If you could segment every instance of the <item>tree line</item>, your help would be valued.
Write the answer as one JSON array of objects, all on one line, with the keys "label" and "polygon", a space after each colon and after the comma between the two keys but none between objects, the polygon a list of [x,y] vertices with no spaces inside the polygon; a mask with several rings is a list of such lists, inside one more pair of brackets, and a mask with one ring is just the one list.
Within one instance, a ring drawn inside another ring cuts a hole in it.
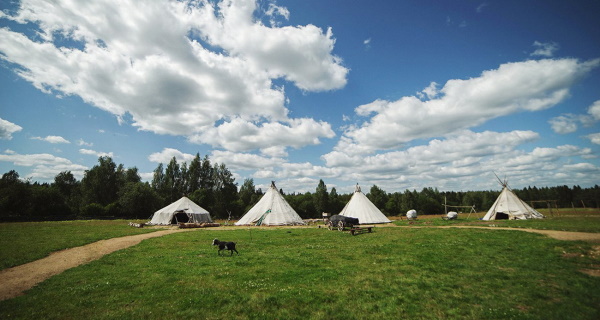
[{"label": "tree line", "polygon": [[[225,164],[212,163],[207,155],[203,159],[197,153],[193,161],[180,163],[173,157],[165,167],[161,162],[154,171],[152,182],[143,182],[136,167],[126,168],[121,164],[117,165],[110,157],[100,157],[97,164],[85,172],[83,177],[79,182],[70,171],[59,172],[51,183],[23,181],[14,169],[4,174],[0,180],[0,221],[28,221],[86,219],[147,219],[157,210],[185,196],[209,211],[214,219],[238,219],[262,197],[263,191],[255,186],[253,179],[245,179],[239,189],[234,177]],[[493,203],[501,191],[491,191],[441,192],[434,188],[388,193],[374,184],[366,195],[385,215],[401,215],[413,208],[421,214],[444,214],[444,203],[456,206],[475,206],[477,211],[486,211]],[[302,218],[320,218],[323,212],[339,213],[353,194],[338,194],[335,187],[329,189],[321,179],[313,192],[286,194],[282,189],[278,190]],[[582,188],[578,186],[571,187],[565,186],[551,187],[529,187],[513,191],[526,202],[537,200],[553,200],[552,205],[559,207],[599,207],[600,187]],[[534,207],[547,207],[546,202],[533,202]]]}]

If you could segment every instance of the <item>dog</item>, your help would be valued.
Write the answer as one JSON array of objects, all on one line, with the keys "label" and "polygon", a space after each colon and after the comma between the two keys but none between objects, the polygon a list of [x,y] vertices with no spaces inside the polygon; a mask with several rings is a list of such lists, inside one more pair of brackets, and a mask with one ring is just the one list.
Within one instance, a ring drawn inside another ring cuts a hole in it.
[{"label": "dog", "polygon": [[235,242],[231,242],[219,241],[219,240],[215,238],[212,243],[213,246],[219,246],[218,255],[221,255],[221,251],[225,250],[229,250],[231,254],[229,255],[233,255],[234,250],[239,256],[239,252],[235,249],[236,244]]}]

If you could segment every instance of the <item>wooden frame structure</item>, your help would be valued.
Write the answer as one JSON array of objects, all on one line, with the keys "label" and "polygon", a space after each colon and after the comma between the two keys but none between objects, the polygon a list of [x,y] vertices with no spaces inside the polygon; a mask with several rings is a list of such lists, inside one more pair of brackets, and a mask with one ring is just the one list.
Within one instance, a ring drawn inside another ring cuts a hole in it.
[{"label": "wooden frame structure", "polygon": [[472,213],[476,213],[475,206],[476,205],[468,206],[459,206],[447,205],[446,198],[445,196],[444,200],[444,204],[443,205],[445,209],[445,213],[446,217],[448,213],[448,208],[470,208],[470,211],[467,217],[468,219]]},{"label": "wooden frame structure", "polygon": [[531,207],[535,209],[534,204],[535,203],[546,203],[549,210],[549,214],[552,215],[554,215],[553,209],[555,209],[558,215],[558,213],[557,200],[537,200],[533,201],[529,201],[529,202],[531,205]]}]

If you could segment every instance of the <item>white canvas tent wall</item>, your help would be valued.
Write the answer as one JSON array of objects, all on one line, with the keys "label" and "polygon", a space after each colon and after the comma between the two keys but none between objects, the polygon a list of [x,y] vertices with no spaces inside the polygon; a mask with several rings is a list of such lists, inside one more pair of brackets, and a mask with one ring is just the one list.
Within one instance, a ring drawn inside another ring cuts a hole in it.
[{"label": "white canvas tent wall", "polygon": [[304,225],[305,223],[302,219],[287,202],[277,189],[274,182],[272,182],[271,186],[263,196],[235,225],[261,225],[265,226],[274,225]]},{"label": "white canvas tent wall", "polygon": [[504,186],[502,191],[492,206],[481,220],[496,220],[502,215],[508,215],[508,219],[535,219],[544,218],[544,215],[532,208],[514,194],[508,187],[506,181],[500,183]]},{"label": "white canvas tent wall", "polygon": [[172,224],[173,218],[178,214],[187,216],[187,221],[179,221],[175,220],[179,222],[200,223],[206,222],[211,223],[213,222],[208,211],[195,203],[186,197],[182,197],[182,198],[163,208],[155,212],[151,219],[150,224],[161,225],[168,225]]},{"label": "white canvas tent wall", "polygon": [[359,185],[357,183],[355,191],[350,200],[339,214],[350,217],[358,218],[360,224],[369,224],[390,223],[391,221],[368,199],[362,192]]}]

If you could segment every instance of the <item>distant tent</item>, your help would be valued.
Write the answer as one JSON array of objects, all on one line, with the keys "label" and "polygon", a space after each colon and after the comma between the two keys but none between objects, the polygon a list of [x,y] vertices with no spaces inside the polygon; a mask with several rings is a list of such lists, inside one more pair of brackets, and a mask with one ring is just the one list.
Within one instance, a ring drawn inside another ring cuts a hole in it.
[{"label": "distant tent", "polygon": [[277,189],[274,182],[272,182],[271,186],[263,196],[235,225],[255,225],[259,226],[282,225],[304,225],[305,223],[302,219],[287,202]]},{"label": "distant tent", "polygon": [[369,224],[388,223],[392,222],[363,194],[359,185],[357,183],[354,193],[349,201],[343,209],[339,214],[350,217],[358,218],[360,224]]},{"label": "distant tent", "polygon": [[503,186],[503,188],[500,194],[492,206],[482,220],[519,219],[536,219],[545,218],[542,214],[531,207],[523,201],[514,193],[510,189],[506,180],[499,183]]},{"label": "distant tent", "polygon": [[208,211],[198,205],[186,197],[182,197],[182,198],[163,208],[155,212],[151,219],[150,224],[161,225],[167,225],[179,223],[201,223],[205,222],[209,223],[213,222]]}]

